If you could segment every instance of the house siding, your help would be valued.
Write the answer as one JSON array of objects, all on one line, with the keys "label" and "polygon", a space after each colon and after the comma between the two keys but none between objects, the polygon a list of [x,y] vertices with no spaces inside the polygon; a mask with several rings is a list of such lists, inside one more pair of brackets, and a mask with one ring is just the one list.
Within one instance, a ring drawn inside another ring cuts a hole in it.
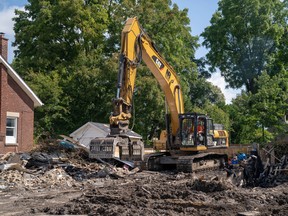
[{"label": "house siding", "polygon": [[[22,152],[31,150],[33,146],[33,141],[34,119],[34,103],[31,99],[8,74],[7,70],[1,62],[0,65],[0,73],[1,71],[0,80],[0,141],[0,154],[6,153],[10,151],[17,152]],[[6,127],[6,122],[7,112],[14,112],[19,113],[19,116],[17,124],[17,144],[13,145],[8,145],[5,143]]]}]

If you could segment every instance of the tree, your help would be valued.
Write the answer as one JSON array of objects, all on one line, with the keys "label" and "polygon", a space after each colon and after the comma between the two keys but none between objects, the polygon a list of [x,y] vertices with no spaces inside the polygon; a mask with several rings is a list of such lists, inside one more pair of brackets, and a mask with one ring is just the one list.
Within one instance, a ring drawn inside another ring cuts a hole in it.
[{"label": "tree", "polygon": [[288,75],[287,71],[280,71],[277,75],[270,77],[265,71],[256,82],[258,89],[257,93],[253,94],[244,92],[233,101],[232,105],[229,106],[229,112],[233,129],[232,134],[232,139],[234,143],[250,143],[255,142],[262,143],[266,143],[272,140],[279,135],[287,132],[287,125],[284,121],[284,118],[287,112],[288,106]]},{"label": "tree", "polygon": [[[68,123],[66,117],[69,113],[69,107],[68,109],[69,101],[69,97],[63,97],[63,90],[60,83],[63,82],[57,71],[52,71],[48,74],[42,73],[35,73],[31,71],[28,78],[32,80],[28,80],[30,87],[40,96],[42,101],[45,101],[45,106],[39,107],[35,113],[35,120],[36,118],[35,126],[36,130],[35,131],[37,138],[45,134],[45,137],[49,136],[53,136],[55,132],[59,132],[58,128],[62,127]],[[56,124],[59,124],[59,127],[55,127]],[[33,80],[33,82],[30,81]]]},{"label": "tree", "polygon": [[231,143],[240,144],[244,144],[251,143],[255,142],[255,138],[258,139],[255,136],[256,132],[258,128],[257,123],[257,119],[255,119],[255,117],[250,115],[250,99],[251,93],[247,93],[244,91],[242,91],[241,95],[237,96],[236,98],[232,100],[232,104],[228,106],[227,110],[228,110],[230,118],[231,126],[231,132],[230,130],[231,138]]},{"label": "tree", "polygon": [[190,83],[190,99],[193,105],[193,106],[202,107],[208,102],[215,105],[222,106],[225,104],[225,98],[219,87],[215,86],[214,85],[203,78],[198,78],[198,79]]},{"label": "tree", "polygon": [[67,131],[72,131],[89,121],[108,123],[110,113],[112,110],[112,100],[116,92],[116,86],[118,66],[117,61],[118,59],[116,55],[104,60],[96,54],[87,56],[83,56],[76,61],[75,62],[72,69],[73,73],[67,75],[66,81],[62,86],[66,94],[69,94],[70,99],[69,106],[70,113],[65,118],[70,120],[67,126]]},{"label": "tree", "polygon": [[53,70],[60,68],[68,68],[78,57],[82,52],[86,53],[97,48],[99,52],[105,38],[104,34],[106,29],[107,15],[106,11],[103,5],[107,1],[102,1],[102,4],[92,1],[74,0],[73,1],[67,0],[54,1],[50,0],[28,0],[28,3],[25,7],[25,11],[15,10],[16,17],[14,19],[15,23],[14,27],[15,35],[15,42],[12,44],[17,47],[15,54],[15,60],[14,65],[20,73],[25,76],[27,71],[32,70],[36,72],[44,72],[48,73]]},{"label": "tree", "polygon": [[[137,16],[144,28],[156,43],[161,52],[176,70],[182,80],[184,96],[189,90],[188,85],[191,79],[197,77],[196,65],[190,60],[194,57],[194,52],[197,45],[196,38],[192,37],[190,33],[189,20],[186,9],[182,10],[167,0],[134,1],[130,0],[116,1],[117,0],[103,1],[61,0],[57,1],[45,0],[41,1],[29,0],[24,11],[17,10],[15,21],[15,46],[17,46],[16,55],[14,66],[46,105],[37,110],[35,115],[36,125],[43,131],[47,131],[51,134],[68,133],[88,121],[108,122],[108,117],[112,109],[112,100],[116,91],[116,83],[118,67],[118,54],[120,46],[120,36],[124,22],[128,17]],[[135,128],[138,133],[148,136],[158,126],[164,124],[164,96],[148,69],[143,64],[139,69],[136,88],[135,107]],[[189,97],[184,100],[189,104]],[[151,121],[155,123],[151,127]]]},{"label": "tree", "polygon": [[280,13],[284,20],[285,18],[286,20],[287,21],[283,24],[285,31],[284,29],[284,33],[279,42],[279,44],[277,47],[277,52],[273,59],[272,58],[273,62],[268,70],[270,75],[274,75],[278,73],[279,71],[288,70],[288,60],[287,62],[288,56],[288,45],[287,47],[288,41],[288,23],[287,19],[288,15],[288,1],[286,0],[284,2],[283,0],[284,6],[284,11],[281,13]]},{"label": "tree", "polygon": [[228,0],[221,0],[217,11],[210,21],[212,26],[208,26],[202,34],[204,40],[203,44],[210,49],[207,55],[207,58],[211,66],[211,71],[215,71],[216,66],[220,69],[221,73],[231,88],[239,88],[245,85],[247,91],[255,93],[257,89],[255,85],[255,81],[269,65],[269,64],[277,52],[277,47],[284,33],[286,18],[282,15],[285,11],[285,3],[279,0],[242,0],[238,1]]},{"label": "tree", "polygon": [[[251,95],[251,115],[256,116],[257,122],[261,127],[264,133],[265,128],[266,128],[272,133],[274,137],[287,129],[287,125],[284,121],[284,116],[286,115],[288,108],[288,71],[281,71],[276,75],[271,77],[265,72],[261,75],[257,81],[258,89],[256,94]],[[263,135],[263,142],[265,139],[264,134]]]},{"label": "tree", "polygon": [[[191,33],[190,22],[187,9],[180,10],[176,4],[172,5],[171,0],[141,0],[137,1],[127,0],[115,0],[110,2],[110,9],[108,9],[109,14],[108,37],[109,44],[107,46],[110,50],[111,53],[118,51],[120,39],[120,35],[122,30],[123,24],[127,18],[137,16],[140,23],[145,31],[155,44],[156,47],[175,70],[180,77],[184,85],[188,86],[188,83],[197,78],[197,69],[196,64],[191,60],[194,59],[195,49],[199,46],[197,43],[197,38],[192,36]],[[121,7],[116,5],[121,4]]]},{"label": "tree", "polygon": [[[149,76],[144,76],[136,81],[136,89],[134,95],[134,101],[132,122],[132,126],[133,130],[137,131],[141,131],[141,134],[145,140],[151,140],[158,129],[165,129],[165,98],[163,93],[158,84],[156,78]],[[143,73],[146,68],[142,67],[139,71]]]}]

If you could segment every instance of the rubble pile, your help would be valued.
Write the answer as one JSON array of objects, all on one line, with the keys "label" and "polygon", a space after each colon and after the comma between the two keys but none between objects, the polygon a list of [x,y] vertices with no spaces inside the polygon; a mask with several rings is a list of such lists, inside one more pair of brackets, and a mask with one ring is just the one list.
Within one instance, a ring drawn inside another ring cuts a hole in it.
[{"label": "rubble pile", "polygon": [[288,144],[287,140],[283,139],[279,139],[281,140],[278,140],[274,142],[269,144],[266,148],[269,150],[273,149],[274,151],[275,157],[280,158],[284,155],[287,155],[288,153]]},{"label": "rubble pile", "polygon": [[257,181],[258,181],[259,186],[264,187],[273,187],[285,183],[283,182],[288,182],[288,155],[284,155],[281,159],[280,162],[272,165],[268,162],[270,161],[267,162],[262,173],[260,173],[259,177]]},{"label": "rubble pile", "polygon": [[118,161],[89,160],[85,149],[72,148],[66,145],[56,146],[49,148],[37,149],[29,153],[22,154],[8,153],[0,158],[0,215],[40,215],[44,214],[63,215],[183,215],[288,215],[287,168],[287,156],[283,157],[279,163],[274,164],[267,162],[263,164],[258,155],[254,154],[237,164],[231,164],[223,170],[212,170],[196,173],[186,173],[171,171],[154,172],[150,171],[140,171],[130,163]]},{"label": "rubble pile", "polygon": [[245,186],[250,187],[274,187],[288,181],[288,155],[284,155],[279,162],[279,163],[272,164],[270,163],[270,159],[269,157],[264,165],[259,155],[258,155],[256,151],[255,153],[251,155],[248,159],[243,161],[241,164],[242,167],[244,167],[243,174],[243,178],[245,185]]},{"label": "rubble pile", "polygon": [[98,184],[98,178],[122,178],[126,175],[134,174],[140,170],[136,168],[131,170],[125,166],[123,167],[117,167],[107,163],[99,163],[96,161],[87,161],[86,155],[81,148],[72,152],[70,148],[68,153],[65,149],[63,152],[62,146],[51,145],[53,148],[47,148],[34,150],[30,153],[18,154],[9,152],[0,158],[0,190],[6,190],[18,188],[29,190],[40,188],[67,188],[76,187],[81,188],[84,181],[88,184]]},{"label": "rubble pile", "polygon": [[29,173],[17,170],[11,170],[3,171],[1,174],[0,181],[0,185],[2,185],[2,189],[8,189],[17,188],[26,189],[49,188],[62,187],[60,188],[73,187],[71,186],[77,187],[77,182],[70,176],[61,168],[57,167],[59,168],[55,168],[48,171],[43,174],[37,173]]}]

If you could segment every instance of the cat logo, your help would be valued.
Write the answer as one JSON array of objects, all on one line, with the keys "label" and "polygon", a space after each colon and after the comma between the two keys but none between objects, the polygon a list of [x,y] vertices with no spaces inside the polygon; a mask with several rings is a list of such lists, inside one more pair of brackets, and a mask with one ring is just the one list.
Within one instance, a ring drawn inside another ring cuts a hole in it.
[{"label": "cat logo", "polygon": [[160,70],[162,70],[164,68],[164,64],[154,55],[153,54],[152,58],[155,63]]}]

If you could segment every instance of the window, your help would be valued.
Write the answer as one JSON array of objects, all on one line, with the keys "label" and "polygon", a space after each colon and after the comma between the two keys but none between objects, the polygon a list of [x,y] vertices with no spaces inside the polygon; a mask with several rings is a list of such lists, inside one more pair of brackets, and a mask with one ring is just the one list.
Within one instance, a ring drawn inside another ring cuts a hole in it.
[{"label": "window", "polygon": [[17,142],[17,117],[7,117],[6,122],[6,144],[16,144]]}]

